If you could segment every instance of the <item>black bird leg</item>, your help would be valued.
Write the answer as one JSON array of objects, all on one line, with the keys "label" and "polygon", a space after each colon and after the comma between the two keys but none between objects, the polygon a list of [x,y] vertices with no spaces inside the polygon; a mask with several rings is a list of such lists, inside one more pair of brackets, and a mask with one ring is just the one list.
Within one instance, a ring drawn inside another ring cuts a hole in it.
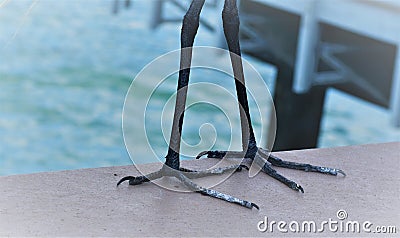
[{"label": "black bird leg", "polygon": [[236,0],[225,0],[224,8],[222,13],[224,33],[227,43],[229,49],[235,84],[239,107],[240,118],[242,131],[242,147],[245,152],[245,157],[254,157],[257,150],[257,146],[251,122],[246,89],[240,49],[239,38],[239,24],[240,24],[237,6],[236,5]]},{"label": "black bird leg", "polygon": [[243,151],[203,151],[196,157],[197,159],[205,155],[209,158],[245,158],[258,164],[262,169],[262,171],[293,189],[297,191],[304,192],[303,187],[281,175],[271,167],[271,165],[281,167],[306,171],[316,172],[333,175],[337,175],[339,173],[345,175],[343,171],[339,169],[330,168],[286,161],[284,161],[275,156],[271,155],[264,149],[258,148],[253,131],[249,109],[246,89],[242,63],[239,39],[239,21],[238,10],[236,4],[236,0],[225,0],[224,10],[222,15],[223,19],[224,32],[229,50],[235,79],[235,83],[239,107],[242,135],[242,147]]},{"label": "black bird leg", "polygon": [[246,166],[240,165],[234,165],[226,167],[203,171],[194,171],[180,167],[180,154],[181,134],[187,95],[187,89],[189,81],[192,53],[192,48],[199,24],[199,19],[202,8],[204,4],[205,0],[193,0],[188,10],[183,19],[181,35],[181,50],[180,67],[174,116],[168,152],[165,163],[159,171],[142,176],[133,177],[129,176],[122,178],[117,184],[117,186],[124,181],[128,180],[130,185],[136,185],[166,176],[172,176],[177,178],[189,188],[193,191],[229,202],[235,203],[248,208],[259,208],[256,204],[210,189],[204,188],[194,183],[191,179],[212,175],[216,175],[235,170],[239,171]]}]

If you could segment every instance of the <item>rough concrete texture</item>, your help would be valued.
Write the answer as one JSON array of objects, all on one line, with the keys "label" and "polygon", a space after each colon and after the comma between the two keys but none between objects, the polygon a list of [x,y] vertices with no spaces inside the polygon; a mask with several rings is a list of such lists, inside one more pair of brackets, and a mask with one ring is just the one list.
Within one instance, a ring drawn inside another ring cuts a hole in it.
[{"label": "rough concrete texture", "polygon": [[[377,225],[395,225],[397,230],[395,236],[400,234],[400,173],[400,143],[381,144],[282,152],[277,153],[282,159],[341,168],[347,173],[347,177],[325,175],[278,168],[281,173],[302,185],[305,190],[304,194],[295,192],[262,173],[249,180],[247,172],[236,173],[214,189],[257,203],[260,207],[260,211],[248,209],[194,193],[173,192],[149,183],[134,187],[125,183],[117,188],[116,183],[122,176],[138,174],[133,166],[101,168],[11,176],[0,177],[0,236],[272,236],[288,235],[303,236],[370,236],[376,236],[376,233],[361,233],[331,232],[326,224],[324,233],[292,233],[287,224],[288,234],[281,233],[275,224],[272,231],[260,232],[256,225],[267,216],[269,221],[284,221],[288,223],[296,221],[300,224],[306,220],[316,222],[318,229],[322,221],[345,221],[371,222],[370,230],[374,230]],[[199,161],[184,161],[186,167],[199,168],[215,163],[214,159],[206,159]],[[341,209],[345,210],[349,216],[345,219],[339,220],[336,213]],[[149,163],[154,170],[159,167]]]}]

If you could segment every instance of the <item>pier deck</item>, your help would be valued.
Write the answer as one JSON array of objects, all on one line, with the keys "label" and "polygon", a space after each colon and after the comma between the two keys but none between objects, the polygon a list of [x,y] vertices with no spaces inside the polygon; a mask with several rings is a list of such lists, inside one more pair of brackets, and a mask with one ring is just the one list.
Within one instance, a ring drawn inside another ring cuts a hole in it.
[{"label": "pier deck", "polygon": [[[400,191],[399,187],[400,175],[400,142],[392,143],[280,152],[275,154],[286,160],[310,163],[341,168],[347,173],[347,177],[337,177],[278,168],[281,173],[301,184],[305,190],[304,194],[294,192],[278,182],[262,173],[249,180],[247,172],[233,174],[228,180],[216,187],[217,190],[255,202],[260,206],[260,210],[251,210],[193,193],[183,193],[168,191],[150,183],[135,187],[130,187],[124,184],[117,188],[116,183],[122,176],[138,174],[133,166],[98,168],[0,177],[0,236],[179,236],[253,236],[284,235],[274,226],[272,234],[259,232],[256,225],[267,216],[269,221],[301,222],[305,220],[315,221],[319,227],[321,222],[330,220],[339,221],[336,214],[338,210],[345,210],[349,216],[344,221],[372,222],[371,231],[377,226],[396,226],[398,235],[400,224]],[[194,168],[205,167],[216,162],[214,160],[206,159],[198,161],[183,161],[186,167]],[[313,235],[326,236],[361,235],[352,233],[330,232],[326,226],[326,232]],[[292,234],[298,236],[309,236],[310,232]],[[147,166],[156,168],[152,163]],[[363,237],[370,234],[360,233]]]}]

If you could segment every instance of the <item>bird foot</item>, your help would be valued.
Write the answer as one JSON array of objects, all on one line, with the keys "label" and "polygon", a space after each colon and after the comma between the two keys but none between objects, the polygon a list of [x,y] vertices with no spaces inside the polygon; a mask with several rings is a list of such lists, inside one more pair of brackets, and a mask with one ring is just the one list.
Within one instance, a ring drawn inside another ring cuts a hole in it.
[{"label": "bird foot", "polygon": [[245,165],[235,165],[207,170],[201,171],[197,171],[184,168],[179,168],[179,170],[176,170],[164,165],[161,169],[155,172],[142,176],[127,176],[122,178],[117,184],[118,187],[123,181],[129,181],[129,185],[137,185],[167,176],[176,178],[186,185],[189,189],[200,194],[216,198],[243,206],[250,209],[254,208],[259,209],[259,207],[254,203],[234,197],[230,195],[219,192],[218,191],[202,187],[193,182],[192,179],[200,178],[212,175],[220,175],[227,172],[231,171],[239,172],[244,168],[248,170],[249,168]]},{"label": "bird foot", "polygon": [[245,152],[241,151],[204,151],[198,154],[197,159],[201,158],[203,156],[207,155],[208,158],[216,158],[220,159],[225,158],[243,158],[245,162],[249,163],[249,168],[253,162],[260,166],[261,170],[265,173],[283,183],[293,190],[298,191],[304,193],[304,189],[300,185],[278,173],[272,166],[301,170],[307,172],[314,172],[332,175],[336,176],[339,174],[346,176],[343,170],[334,168],[325,167],[302,163],[298,163],[289,161],[285,161],[273,155],[268,151],[262,148],[258,147],[256,152],[252,158],[247,158]]}]

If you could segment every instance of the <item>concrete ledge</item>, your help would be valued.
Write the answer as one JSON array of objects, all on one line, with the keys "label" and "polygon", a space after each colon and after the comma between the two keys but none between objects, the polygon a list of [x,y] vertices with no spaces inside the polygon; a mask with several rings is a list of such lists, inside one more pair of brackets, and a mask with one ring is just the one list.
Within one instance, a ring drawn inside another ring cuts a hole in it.
[{"label": "concrete ledge", "polygon": [[[0,177],[0,236],[178,236],[273,236],[283,235],[275,225],[273,232],[260,232],[256,225],[267,216],[269,221],[302,222],[306,220],[315,221],[319,228],[321,222],[330,220],[340,221],[336,214],[341,208],[347,212],[348,218],[341,221],[369,221],[373,224],[370,228],[374,230],[376,226],[396,226],[398,236],[400,232],[400,173],[400,143],[387,143],[370,145],[282,152],[277,153],[282,159],[341,168],[347,173],[347,177],[338,177],[277,168],[281,173],[302,185],[305,190],[304,194],[294,192],[278,182],[262,173],[249,180],[247,172],[236,173],[223,183],[217,186],[216,189],[256,203],[260,206],[260,210],[251,210],[193,193],[184,193],[169,191],[150,183],[135,187],[123,185],[116,189],[116,183],[121,176],[138,174],[133,166],[101,168],[11,176]],[[325,232],[313,234],[319,236],[378,235],[375,233],[361,233],[331,232],[327,226]],[[185,161],[186,166],[191,168],[204,167],[216,161],[209,159],[198,161]],[[314,233],[294,233],[288,231],[289,235],[308,236]],[[148,164],[156,169],[154,165]]]}]

